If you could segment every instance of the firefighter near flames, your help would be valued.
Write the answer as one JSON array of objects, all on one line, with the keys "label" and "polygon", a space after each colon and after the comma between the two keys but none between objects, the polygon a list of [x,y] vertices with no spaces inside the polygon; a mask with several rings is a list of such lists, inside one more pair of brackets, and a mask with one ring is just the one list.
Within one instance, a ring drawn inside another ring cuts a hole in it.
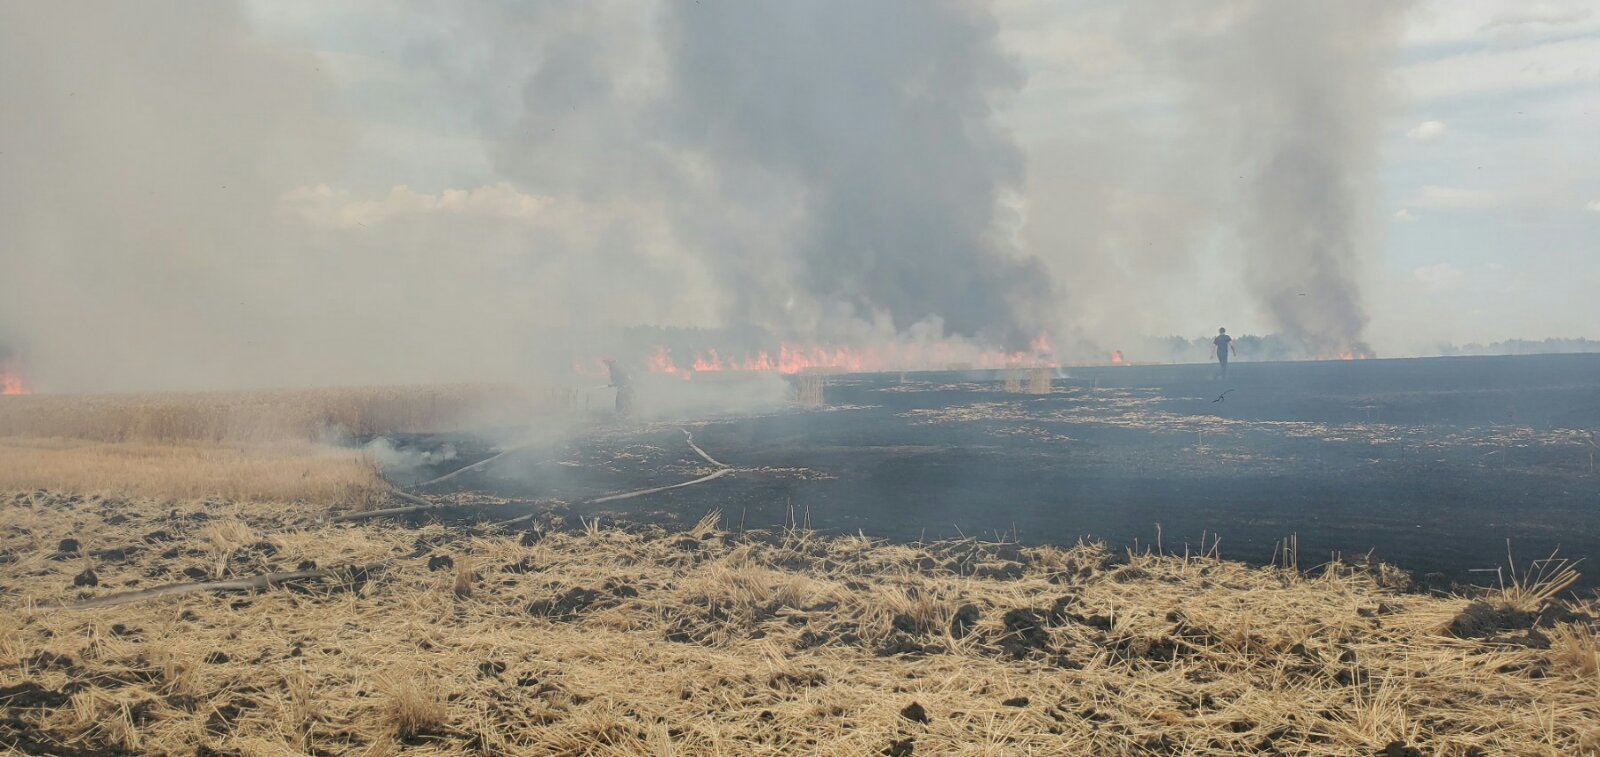
[{"label": "firefighter near flames", "polygon": [[603,360],[609,372],[610,386],[616,389],[615,411],[618,416],[625,417],[632,417],[635,407],[636,394],[630,375],[615,359],[607,358]]}]

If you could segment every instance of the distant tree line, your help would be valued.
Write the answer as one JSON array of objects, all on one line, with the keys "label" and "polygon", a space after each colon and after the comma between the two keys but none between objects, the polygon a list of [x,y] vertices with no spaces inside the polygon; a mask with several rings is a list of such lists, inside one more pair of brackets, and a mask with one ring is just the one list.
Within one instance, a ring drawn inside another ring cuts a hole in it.
[{"label": "distant tree line", "polygon": [[[1151,338],[1127,351],[1129,358],[1136,361],[1177,362],[1196,362],[1210,359],[1214,335],[1189,338],[1175,335],[1163,338]],[[1288,360],[1306,357],[1303,349],[1289,340],[1276,334],[1263,335],[1239,335],[1234,337],[1233,343],[1239,358],[1257,361]]]},{"label": "distant tree line", "polygon": [[[1513,339],[1489,343],[1447,344],[1439,345],[1435,354],[1445,356],[1546,354],[1551,353],[1600,353],[1600,339],[1578,338],[1549,338],[1541,340]],[[1191,338],[1176,336],[1145,339],[1124,349],[1129,359],[1138,362],[1200,362],[1210,359],[1213,335]],[[1305,359],[1307,355],[1296,343],[1277,334],[1235,336],[1234,343],[1240,359],[1264,361]]]},{"label": "distant tree line", "polygon": [[1580,338],[1548,338],[1541,340],[1512,339],[1485,344],[1470,343],[1463,345],[1447,344],[1439,346],[1439,354],[1447,356],[1466,355],[1513,355],[1563,353],[1587,353],[1600,352],[1600,340]]}]

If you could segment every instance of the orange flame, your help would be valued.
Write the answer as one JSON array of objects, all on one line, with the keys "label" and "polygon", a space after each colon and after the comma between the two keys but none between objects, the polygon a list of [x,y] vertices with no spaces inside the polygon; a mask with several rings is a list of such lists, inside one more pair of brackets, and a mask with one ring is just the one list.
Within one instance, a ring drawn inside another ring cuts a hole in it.
[{"label": "orange flame", "polygon": [[652,373],[678,375],[688,378],[693,374],[734,371],[792,375],[808,371],[856,372],[884,372],[949,368],[957,364],[977,368],[996,369],[1026,363],[1056,367],[1050,359],[1051,348],[1047,334],[1041,333],[1032,340],[1029,350],[1009,352],[999,350],[975,351],[949,342],[919,343],[892,343],[882,347],[855,348],[781,342],[775,357],[765,350],[736,357],[711,348],[695,352],[687,366],[680,364],[666,347],[656,347],[646,367]]},{"label": "orange flame", "polygon": [[1111,354],[1111,363],[1113,364],[1126,365],[1123,354],[1120,350],[1114,350]]},{"label": "orange flame", "polygon": [[664,347],[657,347],[648,363],[649,372],[673,375],[679,375],[686,380],[690,379],[690,374],[678,368],[672,358],[670,350]]},{"label": "orange flame", "polygon": [[1047,332],[1042,331],[1031,341],[1031,348],[1033,352],[1039,355],[1048,355],[1053,353],[1053,349],[1049,341],[1049,336]]},{"label": "orange flame", "polygon": [[15,372],[8,363],[0,362],[0,395],[25,395],[31,393],[19,374]]}]

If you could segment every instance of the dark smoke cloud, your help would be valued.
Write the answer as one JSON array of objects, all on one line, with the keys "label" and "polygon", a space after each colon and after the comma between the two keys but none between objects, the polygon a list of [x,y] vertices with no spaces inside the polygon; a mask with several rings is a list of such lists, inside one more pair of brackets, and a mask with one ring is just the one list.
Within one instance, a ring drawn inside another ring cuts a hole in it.
[{"label": "dark smoke cloud", "polygon": [[1191,87],[1199,127],[1226,138],[1217,144],[1228,161],[1220,174],[1223,195],[1232,197],[1230,224],[1244,253],[1242,280],[1275,329],[1314,356],[1364,349],[1363,334],[1368,318],[1360,292],[1364,266],[1373,256],[1380,189],[1377,175],[1381,129],[1387,106],[1386,70],[1397,47],[1405,3],[1376,0],[1333,2],[1259,0],[1232,6],[1232,16],[1180,44],[1170,61],[1179,77]]},{"label": "dark smoke cloud", "polygon": [[[876,338],[930,331],[1014,343],[1038,333],[1051,289],[1043,269],[1007,239],[1001,200],[1021,187],[1023,155],[995,121],[995,111],[1021,84],[1021,76],[997,45],[997,22],[981,5],[955,2],[855,2],[754,3],[710,1],[664,3],[642,28],[635,15],[607,6],[560,12],[540,7],[510,13],[496,25],[526,24],[533,71],[521,91],[524,111],[495,147],[496,167],[526,187],[659,207],[673,219],[674,232],[715,278],[706,289],[684,294],[717,300],[723,326],[755,325],[780,335],[828,339]],[[560,27],[559,37],[538,27]]]},{"label": "dark smoke cloud", "polygon": [[[798,216],[771,263],[796,273],[800,286],[820,303],[844,305],[859,315],[885,310],[897,331],[935,317],[953,334],[1011,341],[1032,336],[1051,287],[1038,261],[1023,259],[996,224],[1002,194],[1019,190],[1025,164],[1019,149],[994,123],[996,106],[1020,87],[1021,75],[997,46],[997,21],[979,5],[950,2],[862,2],[835,0],[803,3],[677,2],[668,7],[665,42],[675,86],[667,105],[676,133],[710,161],[726,189],[724,200],[737,203],[746,186],[765,183],[787,188]],[[767,291],[739,298],[734,320],[774,318]],[[736,257],[747,252],[737,248],[711,248],[713,255]]]}]

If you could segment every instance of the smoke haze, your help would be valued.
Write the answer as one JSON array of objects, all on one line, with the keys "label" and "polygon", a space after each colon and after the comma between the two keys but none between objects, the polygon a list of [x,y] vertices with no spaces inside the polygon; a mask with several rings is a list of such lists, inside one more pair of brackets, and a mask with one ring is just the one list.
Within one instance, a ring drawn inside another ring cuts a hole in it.
[{"label": "smoke haze", "polygon": [[[1014,103],[1043,85],[989,5],[964,2],[818,3],[638,2],[570,4],[402,3],[368,39],[335,22],[327,32],[363,53],[330,52],[272,31],[355,10],[162,2],[100,7],[14,3],[0,6],[0,249],[0,340],[14,345],[41,390],[80,391],[570,377],[573,365],[632,346],[620,335],[632,326],[756,330],[776,338],[832,344],[955,345],[953,355],[1022,347],[1049,331],[1059,359],[1100,358],[1120,340],[1179,332],[1191,337],[1253,310],[1253,322],[1229,330],[1276,331],[1312,356],[1358,347],[1368,320],[1362,294],[1364,268],[1376,254],[1378,139],[1389,106],[1384,77],[1402,25],[1396,4],[1235,2],[1182,10],[1155,3],[1096,8],[1077,27],[1095,53],[1076,58],[1050,122],[1019,120]],[[1237,270],[1181,324],[1148,303],[1193,287],[1202,254],[1235,261]],[[1163,94],[1152,108],[1106,107],[1100,90],[1142,83]]]},{"label": "smoke haze", "polygon": [[[994,122],[995,102],[1015,93],[1022,76],[997,47],[998,24],[981,6],[944,2],[860,3],[842,0],[816,3],[674,3],[666,19],[667,46],[677,87],[668,103],[674,127],[714,166],[724,202],[737,203],[748,186],[774,193],[795,210],[769,232],[784,237],[771,260],[751,259],[736,247],[721,248],[718,269],[776,266],[818,307],[859,317],[885,312],[896,333],[928,319],[940,319],[948,333],[1022,345],[1045,325],[1036,320],[1051,292],[1037,260],[1025,259],[998,229],[997,210],[1003,194],[1020,188],[1024,158]],[[750,278],[741,275],[729,282],[740,296],[730,316],[794,332],[787,300],[773,301],[768,291],[740,291]]]}]

